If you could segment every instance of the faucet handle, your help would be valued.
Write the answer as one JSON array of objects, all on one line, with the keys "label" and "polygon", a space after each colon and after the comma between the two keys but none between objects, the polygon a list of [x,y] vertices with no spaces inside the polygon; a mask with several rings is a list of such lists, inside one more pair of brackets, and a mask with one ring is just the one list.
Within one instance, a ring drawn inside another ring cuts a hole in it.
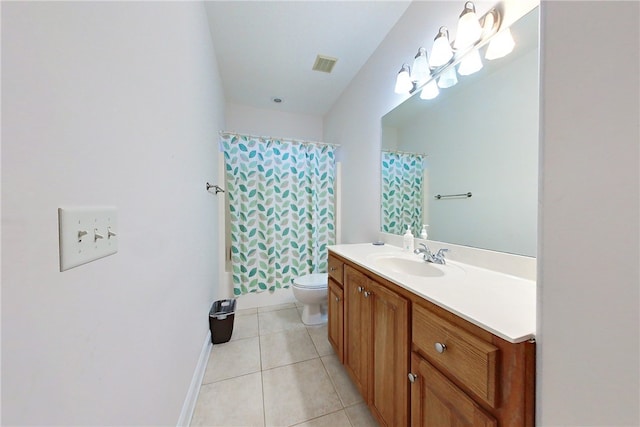
[{"label": "faucet handle", "polygon": [[436,255],[436,257],[444,258],[445,257],[445,253],[449,251],[450,250],[446,248],[443,248],[439,249]]},{"label": "faucet handle", "polygon": [[423,249],[417,248],[414,250],[414,254],[428,253],[429,251],[428,247],[423,243],[418,244],[423,247],[421,248]]}]

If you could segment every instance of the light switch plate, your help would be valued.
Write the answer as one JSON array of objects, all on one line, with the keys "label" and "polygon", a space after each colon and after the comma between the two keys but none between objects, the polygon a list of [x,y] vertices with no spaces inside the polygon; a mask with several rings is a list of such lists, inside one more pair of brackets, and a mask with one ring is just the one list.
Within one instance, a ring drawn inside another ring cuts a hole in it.
[{"label": "light switch plate", "polygon": [[58,208],[59,226],[60,271],[64,271],[109,255],[115,254],[118,249],[118,232],[117,211],[116,207],[79,207],[75,208]]}]

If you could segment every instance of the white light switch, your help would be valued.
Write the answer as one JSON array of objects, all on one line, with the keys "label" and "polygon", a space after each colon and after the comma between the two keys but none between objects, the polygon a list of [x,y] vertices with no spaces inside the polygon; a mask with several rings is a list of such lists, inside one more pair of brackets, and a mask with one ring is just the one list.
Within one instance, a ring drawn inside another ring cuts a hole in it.
[{"label": "white light switch", "polygon": [[60,271],[64,271],[69,269],[115,253],[118,249],[118,232],[117,211],[115,207],[84,207],[82,208],[58,208],[59,224]]}]

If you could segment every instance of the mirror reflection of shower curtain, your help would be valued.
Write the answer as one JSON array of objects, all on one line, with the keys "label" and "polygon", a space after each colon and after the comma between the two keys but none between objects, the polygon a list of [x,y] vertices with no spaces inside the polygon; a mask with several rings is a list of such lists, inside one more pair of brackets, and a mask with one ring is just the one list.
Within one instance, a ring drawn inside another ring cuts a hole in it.
[{"label": "mirror reflection of shower curtain", "polygon": [[424,155],[420,154],[389,151],[383,151],[381,157],[382,194],[381,207],[381,231],[394,234],[404,234],[408,225],[414,236],[419,236],[422,226],[424,171]]},{"label": "mirror reflection of shower curtain", "polygon": [[335,147],[328,145],[223,134],[220,138],[225,160],[226,186],[228,194],[231,237],[231,258],[234,292],[236,296],[244,294],[289,287],[293,278],[304,274],[327,271],[327,246],[335,243]]}]

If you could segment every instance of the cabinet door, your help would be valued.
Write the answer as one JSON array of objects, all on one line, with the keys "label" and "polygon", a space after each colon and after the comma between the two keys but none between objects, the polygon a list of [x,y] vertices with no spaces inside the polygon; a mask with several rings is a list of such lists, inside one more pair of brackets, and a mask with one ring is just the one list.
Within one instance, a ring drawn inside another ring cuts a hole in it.
[{"label": "cabinet door", "polygon": [[484,427],[497,427],[497,420],[489,415],[475,402],[450,381],[434,367],[416,353],[411,354],[411,374],[417,377],[411,386],[411,426],[416,427],[437,427],[444,426],[461,427],[465,426]]},{"label": "cabinet door", "polygon": [[399,427],[408,425],[409,417],[409,384],[407,377],[409,370],[409,305],[408,300],[370,280],[364,295],[371,305],[372,327],[371,358],[371,373],[372,383],[369,387],[371,408],[383,425]]},{"label": "cabinet door", "polygon": [[328,339],[342,363],[344,359],[343,348],[343,336],[344,318],[343,320],[344,307],[343,290],[335,281],[330,278],[328,282],[329,286],[328,301]]},{"label": "cabinet door", "polygon": [[366,276],[345,264],[344,277],[344,318],[345,322],[344,335],[344,362],[346,369],[366,402],[368,402],[368,379],[371,335],[371,321],[369,300],[363,297],[368,281]]}]

